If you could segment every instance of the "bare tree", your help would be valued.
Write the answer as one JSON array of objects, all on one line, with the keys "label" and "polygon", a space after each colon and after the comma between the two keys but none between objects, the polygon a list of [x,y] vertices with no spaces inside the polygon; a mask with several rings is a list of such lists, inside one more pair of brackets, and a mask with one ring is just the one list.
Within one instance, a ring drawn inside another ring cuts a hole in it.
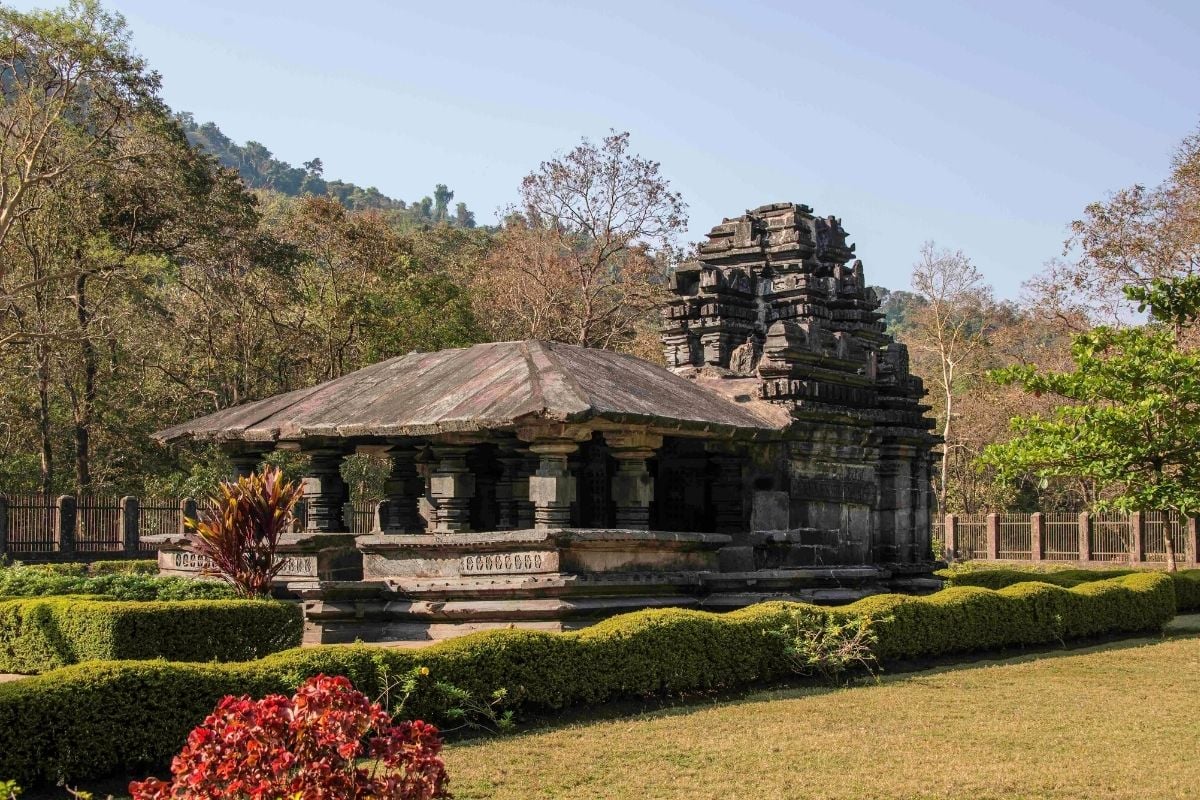
[{"label": "bare tree", "polygon": [[991,289],[986,285],[980,272],[962,252],[937,248],[933,242],[926,242],[912,273],[912,288],[926,301],[916,311],[906,339],[919,353],[928,354],[935,363],[930,375],[937,391],[942,421],[943,451],[938,490],[939,508],[945,509],[956,409],[956,386],[978,375],[982,368],[981,356],[987,345],[987,315],[992,302]]},{"label": "bare tree", "polygon": [[1071,234],[1064,245],[1064,258],[1050,263],[1046,271],[1025,285],[1040,305],[1054,311],[1068,324],[1084,318],[1097,323],[1127,323],[1133,320],[1135,309],[1122,292],[1125,286],[1148,287],[1155,278],[1178,278],[1200,274],[1200,128],[1182,141],[1173,155],[1170,176],[1158,186],[1135,185],[1117,191],[1104,200],[1088,204],[1082,217],[1071,224]]},{"label": "bare tree", "polygon": [[686,227],[686,205],[660,173],[660,164],[629,153],[629,133],[611,133],[599,146],[587,140],[564,156],[544,162],[522,181],[520,207],[511,209],[509,220],[475,286],[485,321],[496,335],[520,337],[539,336],[570,341],[587,346],[628,348],[637,335],[640,320],[655,308],[676,252],[675,238]]}]

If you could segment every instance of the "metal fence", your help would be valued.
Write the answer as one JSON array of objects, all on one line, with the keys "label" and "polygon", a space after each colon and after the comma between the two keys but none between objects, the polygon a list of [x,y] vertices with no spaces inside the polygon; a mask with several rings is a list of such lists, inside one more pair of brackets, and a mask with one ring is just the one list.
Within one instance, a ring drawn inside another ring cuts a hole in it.
[{"label": "metal fence", "polygon": [[[211,502],[175,497],[121,497],[99,494],[52,496],[37,494],[0,494],[0,554],[23,559],[90,558],[126,557],[154,553],[154,546],[143,541],[144,537],[183,533],[185,519],[211,510]],[[346,504],[344,510],[346,529],[358,535],[378,529],[379,501],[359,499]],[[293,531],[303,531],[307,523],[307,502],[302,499],[294,510]]]},{"label": "metal fence", "polygon": [[1181,518],[1172,512],[1012,513],[947,514],[940,525],[941,550],[947,558],[962,560],[1057,561],[1116,563],[1162,562],[1166,560],[1168,538],[1172,546],[1177,563],[1197,564],[1198,526],[1196,518]]}]

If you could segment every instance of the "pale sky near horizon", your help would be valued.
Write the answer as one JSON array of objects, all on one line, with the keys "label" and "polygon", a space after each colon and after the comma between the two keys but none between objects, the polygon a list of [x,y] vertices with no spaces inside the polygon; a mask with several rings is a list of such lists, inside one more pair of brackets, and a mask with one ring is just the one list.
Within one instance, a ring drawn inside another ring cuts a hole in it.
[{"label": "pale sky near horizon", "polygon": [[[248,0],[106,0],[129,20],[136,47],[164,77],[164,97],[172,107],[215,122],[238,143],[253,138],[293,165],[319,155],[327,176],[374,186],[391,196],[413,201],[445,182],[486,223],[516,197],[520,179],[542,160],[613,129],[631,131],[633,150],[656,160],[690,206],[689,240],[697,240],[722,218],[768,202],[796,201],[842,218],[872,283],[904,289],[922,241],[966,251],[1002,296],[1017,297],[1020,283],[1061,252],[1068,225],[1087,204],[1132,183],[1156,184],[1166,176],[1172,151],[1200,122],[1200,2],[771,2],[506,2],[405,3]],[[58,5],[54,0],[17,0],[20,9]]]}]

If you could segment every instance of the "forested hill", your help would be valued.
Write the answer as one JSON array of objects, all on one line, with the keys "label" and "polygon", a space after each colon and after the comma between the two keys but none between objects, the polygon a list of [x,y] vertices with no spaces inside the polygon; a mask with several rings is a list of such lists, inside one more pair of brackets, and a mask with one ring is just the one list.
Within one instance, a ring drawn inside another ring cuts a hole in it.
[{"label": "forested hill", "polygon": [[324,179],[321,159],[316,157],[297,167],[274,157],[269,149],[261,143],[252,140],[240,145],[228,138],[214,122],[197,123],[191,113],[183,112],[177,115],[190,142],[215,156],[222,165],[236,169],[249,188],[272,190],[290,196],[311,195],[336,197],[346,208],[357,210],[373,209],[388,212],[401,226],[444,223],[459,227],[475,227],[474,213],[469,210],[463,201],[450,207],[455,194],[445,184],[438,184],[432,195],[410,202],[387,197],[374,187],[364,188],[352,183]]}]

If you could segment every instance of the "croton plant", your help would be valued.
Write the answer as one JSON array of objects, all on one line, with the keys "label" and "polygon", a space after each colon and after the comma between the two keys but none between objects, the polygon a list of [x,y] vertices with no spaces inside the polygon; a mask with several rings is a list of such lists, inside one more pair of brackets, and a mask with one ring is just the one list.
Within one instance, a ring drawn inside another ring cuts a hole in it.
[{"label": "croton plant", "polygon": [[431,800],[448,797],[448,778],[440,753],[442,745],[437,728],[418,720],[395,723],[380,704],[372,702],[345,678],[319,675],[303,683],[292,698],[274,694],[260,699],[226,696],[204,723],[192,731],[183,750],[173,759],[170,781],[152,778],[129,785],[133,800],[199,800],[208,798],[315,800]]}]

